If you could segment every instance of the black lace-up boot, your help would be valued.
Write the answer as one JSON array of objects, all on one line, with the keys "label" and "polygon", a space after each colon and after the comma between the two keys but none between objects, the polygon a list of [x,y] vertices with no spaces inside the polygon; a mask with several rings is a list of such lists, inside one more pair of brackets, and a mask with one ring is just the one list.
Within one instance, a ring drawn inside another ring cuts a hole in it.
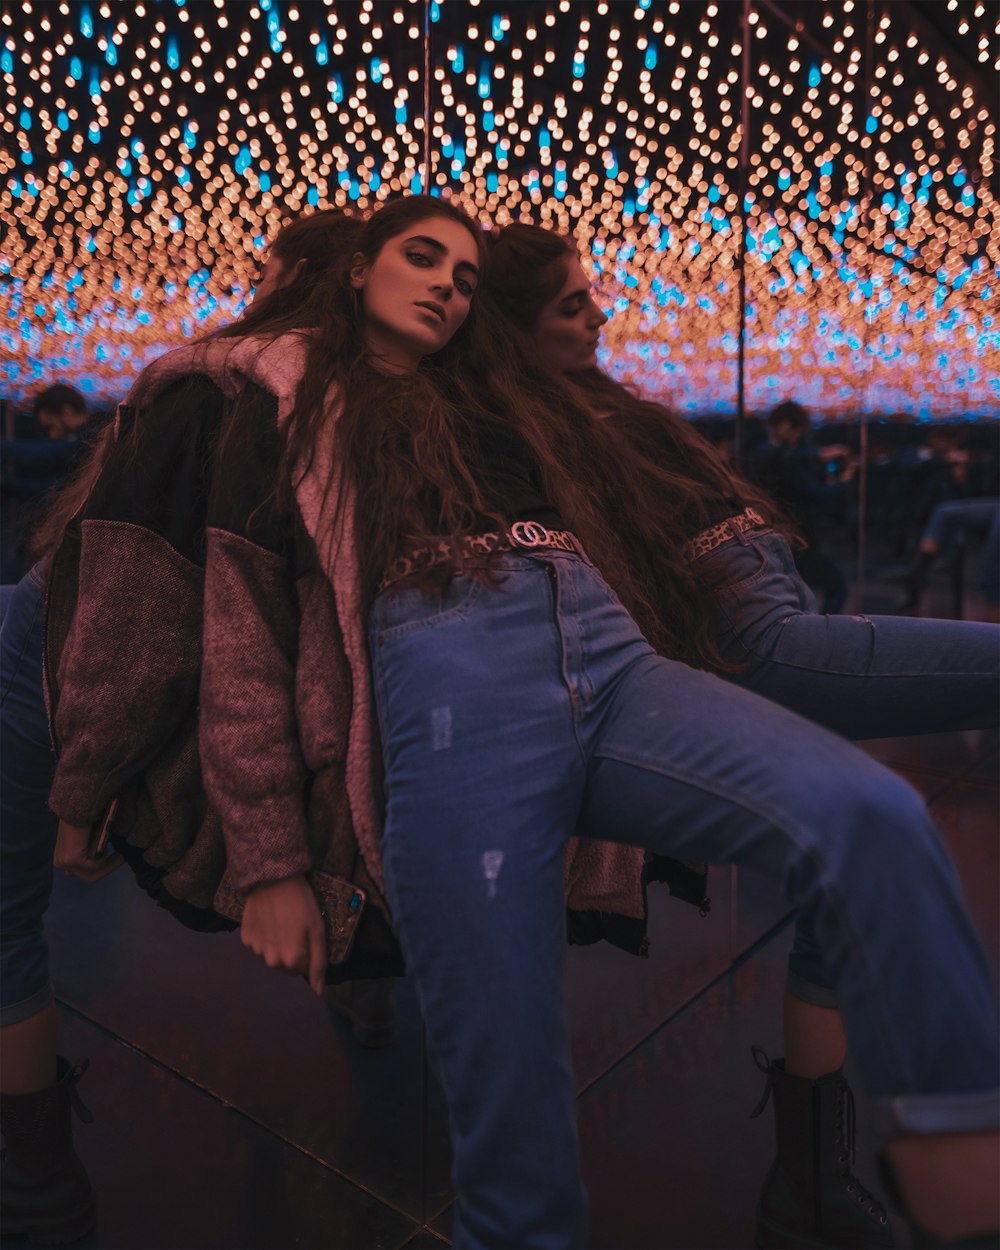
[{"label": "black lace-up boot", "polygon": [[73,1148],[71,1114],[74,1110],[85,1123],[94,1118],[81,1102],[76,1086],[89,1064],[85,1059],[72,1066],[61,1056],[57,1061],[57,1080],[51,1087],[30,1094],[0,1094],[0,1128],[3,1138],[2,1172],[0,1176],[0,1227],[5,1236],[27,1236],[32,1245],[63,1245],[85,1236],[96,1225],[96,1199],[85,1171]]},{"label": "black lace-up boot", "polygon": [[895,1246],[892,1228],[884,1208],[851,1172],[854,1154],[854,1098],[841,1070],[814,1080],[786,1074],[782,1059],[771,1063],[761,1048],[753,1047],[754,1061],[767,1078],[764,1094],[751,1116],[761,1115],[773,1091],[777,1153],[762,1190],[758,1206],[756,1245],[767,1250],[787,1248],[835,1248],[841,1250]]}]

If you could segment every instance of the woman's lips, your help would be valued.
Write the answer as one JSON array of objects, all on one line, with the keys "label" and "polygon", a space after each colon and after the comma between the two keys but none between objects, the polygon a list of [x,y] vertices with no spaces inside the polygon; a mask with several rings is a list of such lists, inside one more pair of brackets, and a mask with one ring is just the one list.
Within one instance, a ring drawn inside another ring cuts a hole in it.
[{"label": "woman's lips", "polygon": [[429,311],[439,318],[442,323],[446,320],[445,309],[439,304],[432,301],[417,301],[415,306]]}]

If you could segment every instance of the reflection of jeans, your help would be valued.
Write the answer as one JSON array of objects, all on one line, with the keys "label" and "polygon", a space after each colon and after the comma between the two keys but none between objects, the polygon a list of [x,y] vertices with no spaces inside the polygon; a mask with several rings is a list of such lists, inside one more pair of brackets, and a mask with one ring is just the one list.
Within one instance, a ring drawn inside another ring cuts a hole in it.
[{"label": "reflection of jeans", "polygon": [[[993,727],[1000,718],[1000,628],[986,623],[901,617],[827,616],[814,612],[811,594],[798,575],[786,539],[772,531],[752,531],[721,545],[695,565],[716,600],[718,640],[725,659],[747,666],[731,679],[851,739]],[[800,920],[790,958],[789,989],[799,997],[823,1005],[835,1005],[818,947],[805,922]]]},{"label": "reflection of jeans", "polygon": [[42,654],[44,638],[43,577],[37,565],[14,587],[3,587],[3,623],[0,629],[0,817],[0,1024],[7,1026],[31,1016],[47,1004],[52,995],[43,922],[52,883],[52,858],[57,822],[47,803],[55,765],[42,693]]},{"label": "reflection of jeans", "polygon": [[933,510],[922,535],[921,542],[934,541],[939,555],[948,556],[953,551],[956,541],[967,531],[982,534],[986,534],[1000,509],[1000,501],[991,497],[949,501],[938,505]]},{"label": "reflection of jeans", "polygon": [[457,1207],[454,1236],[458,1245],[579,1245],[584,1243],[585,1206],[579,1172],[564,994],[565,935],[562,850],[572,833],[640,844],[680,858],[745,864],[780,880],[789,902],[803,909],[822,944],[863,1079],[897,1131],[931,1132],[989,1127],[996,1123],[997,1023],[989,972],[962,904],[955,874],[920,798],[908,785],[840,738],[724,681],[656,656],[591,566],[571,554],[500,558],[500,590],[461,576],[439,597],[409,588],[381,594],[371,612],[370,647],[386,774],[385,872],[394,920],[420,1000],[433,1062],[450,1107]]},{"label": "reflection of jeans", "polygon": [[937,505],[932,512],[922,536],[922,542],[933,541],[940,555],[946,557],[952,554],[959,539],[970,533],[986,536],[980,561],[979,576],[980,585],[987,603],[993,605],[1000,603],[1000,501],[992,497],[952,501]]}]

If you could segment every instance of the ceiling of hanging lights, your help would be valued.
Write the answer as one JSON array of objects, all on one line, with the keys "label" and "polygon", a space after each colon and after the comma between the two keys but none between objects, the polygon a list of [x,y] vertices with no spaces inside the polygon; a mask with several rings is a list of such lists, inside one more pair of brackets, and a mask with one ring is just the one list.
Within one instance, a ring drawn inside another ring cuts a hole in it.
[{"label": "ceiling of hanging lights", "polygon": [[[742,199],[746,212],[746,407],[752,413],[794,397],[821,416],[1000,416],[1000,226],[995,173],[998,6],[994,0],[828,0],[761,0],[751,13],[749,163],[743,181],[740,166],[742,3],[675,0],[281,0],[26,0],[0,8],[0,67],[4,88],[0,158],[0,371],[3,393],[20,400],[57,379],[72,382],[97,402],[119,398],[142,365],[170,346],[234,319],[246,304],[268,238],[291,215],[329,205],[364,207],[407,189],[452,195],[488,225],[528,219],[574,234],[612,319],[601,340],[604,365],[685,413],[731,413],[736,404]],[[424,167],[424,21],[430,30],[430,177]]]}]

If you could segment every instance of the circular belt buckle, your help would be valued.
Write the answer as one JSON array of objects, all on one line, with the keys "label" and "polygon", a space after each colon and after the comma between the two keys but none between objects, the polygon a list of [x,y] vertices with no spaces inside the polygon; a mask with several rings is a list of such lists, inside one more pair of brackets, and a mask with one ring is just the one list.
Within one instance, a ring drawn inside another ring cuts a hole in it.
[{"label": "circular belt buckle", "polygon": [[539,523],[532,521],[526,522],[517,522],[512,525],[510,531],[511,540],[518,546],[529,548],[533,548],[548,544],[549,538],[549,531]]}]

